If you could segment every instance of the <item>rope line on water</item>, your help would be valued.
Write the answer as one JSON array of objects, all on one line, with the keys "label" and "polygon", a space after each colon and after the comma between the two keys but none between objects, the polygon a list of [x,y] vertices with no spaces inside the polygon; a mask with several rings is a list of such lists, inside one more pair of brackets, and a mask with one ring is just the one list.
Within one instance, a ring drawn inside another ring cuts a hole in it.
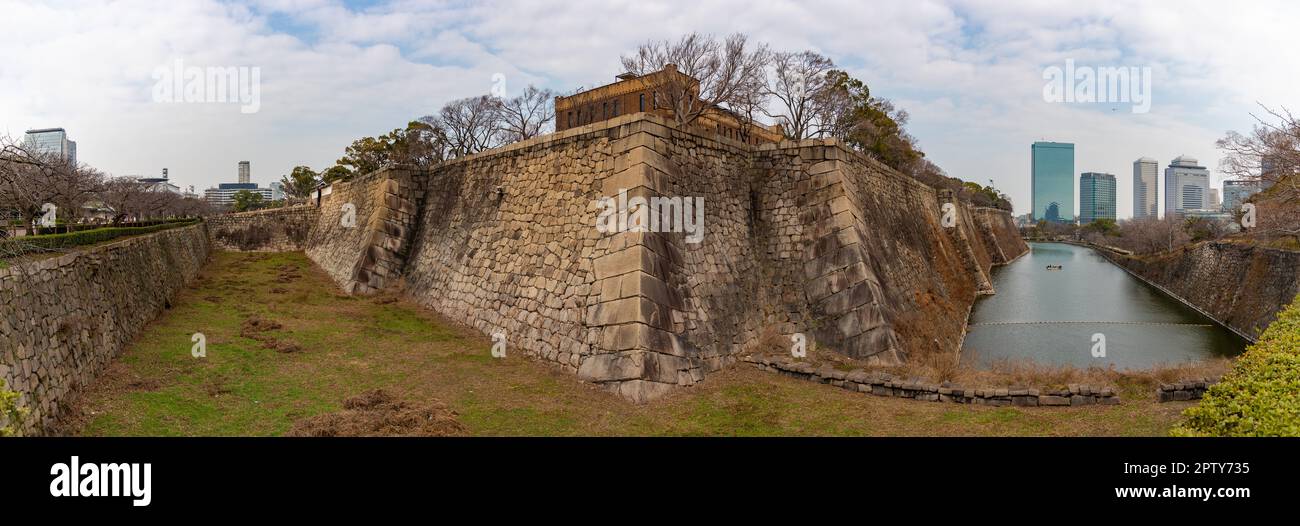
[{"label": "rope line on water", "polygon": [[968,326],[1017,325],[1040,325],[1063,324],[1106,324],[1129,325],[1158,326],[1210,327],[1215,325],[1209,324],[1161,322],[1119,321],[1084,321],[1066,320],[1064,321],[1020,321],[988,322],[970,323]]}]

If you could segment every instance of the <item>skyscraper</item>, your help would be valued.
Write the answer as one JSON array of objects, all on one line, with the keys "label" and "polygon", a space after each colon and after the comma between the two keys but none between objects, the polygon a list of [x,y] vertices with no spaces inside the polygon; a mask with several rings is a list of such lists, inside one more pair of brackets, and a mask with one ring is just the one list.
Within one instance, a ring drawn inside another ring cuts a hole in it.
[{"label": "skyscraper", "polygon": [[1158,162],[1154,159],[1147,157],[1143,157],[1133,162],[1133,215],[1134,219],[1146,217],[1158,217],[1159,213],[1158,202]]},{"label": "skyscraper", "polygon": [[1105,173],[1086,172],[1080,175],[1080,201],[1079,220],[1080,224],[1087,224],[1099,219],[1116,219],[1116,179],[1114,175]]},{"label": "skyscraper", "polygon": [[250,183],[250,161],[240,161],[238,165],[238,182],[245,184]]},{"label": "skyscraper", "polygon": [[1070,143],[1046,142],[1034,142],[1031,147],[1031,178],[1032,212],[1034,220],[1047,220],[1057,222],[1074,222],[1074,145]]},{"label": "skyscraper", "polygon": [[1208,169],[1199,165],[1196,159],[1186,155],[1181,155],[1173,160],[1165,171],[1165,217],[1180,215],[1186,210],[1201,210],[1207,208],[1209,195],[1209,173]]},{"label": "skyscraper", "polygon": [[1220,201],[1220,190],[1215,188],[1209,188],[1209,197],[1206,209],[1217,210],[1221,208]]},{"label": "skyscraper", "polygon": [[1222,209],[1226,211],[1233,212],[1237,211],[1246,199],[1257,192],[1261,191],[1261,187],[1260,183],[1256,181],[1240,180],[1229,180],[1223,182],[1223,198]]},{"label": "skyscraper", "polygon": [[68,138],[65,129],[61,128],[40,129],[28,130],[25,135],[25,142],[27,147],[37,152],[51,155],[68,162],[73,165],[77,164],[76,149],[76,143]]}]

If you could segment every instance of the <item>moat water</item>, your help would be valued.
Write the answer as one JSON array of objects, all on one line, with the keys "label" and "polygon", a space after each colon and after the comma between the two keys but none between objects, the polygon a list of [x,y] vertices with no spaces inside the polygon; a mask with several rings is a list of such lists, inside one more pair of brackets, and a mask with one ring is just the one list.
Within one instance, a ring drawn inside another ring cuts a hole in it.
[{"label": "moat water", "polygon": [[[998,359],[1031,360],[1041,364],[1086,366],[1093,365],[1132,369],[1240,354],[1249,342],[1188,306],[1132,276],[1091,249],[1062,243],[1030,243],[1030,252],[1008,265],[994,269],[992,277],[996,294],[977,300],[971,313],[970,325],[962,350],[963,360],[984,366]],[[1097,343],[1104,337],[1104,356],[1094,356],[1103,350]]]}]

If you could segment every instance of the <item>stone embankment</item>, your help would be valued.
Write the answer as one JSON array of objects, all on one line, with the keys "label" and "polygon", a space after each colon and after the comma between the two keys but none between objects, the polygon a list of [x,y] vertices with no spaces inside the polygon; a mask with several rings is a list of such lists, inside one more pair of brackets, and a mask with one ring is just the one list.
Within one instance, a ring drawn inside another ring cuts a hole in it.
[{"label": "stone embankment", "polygon": [[926,401],[981,405],[1034,407],[1041,406],[1117,405],[1121,400],[1112,387],[1097,387],[1084,384],[1072,384],[1056,389],[1043,389],[1024,387],[982,387],[974,388],[953,385],[947,382],[936,384],[899,378],[880,372],[870,372],[860,369],[846,371],[827,365],[817,367],[805,362],[748,356],[741,359],[760,369],[796,378],[830,385],[861,393]]}]

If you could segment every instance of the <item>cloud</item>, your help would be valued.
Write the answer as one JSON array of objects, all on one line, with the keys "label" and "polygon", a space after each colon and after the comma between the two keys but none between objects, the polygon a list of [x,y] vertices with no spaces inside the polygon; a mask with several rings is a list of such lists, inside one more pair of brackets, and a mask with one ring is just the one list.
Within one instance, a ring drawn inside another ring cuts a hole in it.
[{"label": "cloud", "polygon": [[[739,30],[781,49],[816,49],[870,84],[873,94],[893,99],[913,117],[909,127],[929,156],[954,176],[1002,187],[1022,211],[1029,208],[1029,143],[1040,138],[1076,142],[1076,171],[1106,171],[1119,175],[1121,216],[1129,212],[1131,161],[1145,155],[1166,161],[1187,152],[1213,168],[1218,157],[1212,141],[1229,129],[1248,129],[1255,102],[1296,107],[1293,87],[1300,82],[1300,63],[1288,40],[1299,9],[1289,2],[1260,2],[1228,7],[1218,2],[1067,4],[1040,1],[906,0],[864,3],[850,0],[667,2],[619,0],[436,2],[398,0],[355,6],[334,0],[150,1],[29,3],[0,0],[0,111],[2,131],[15,135],[30,127],[63,126],[78,141],[81,160],[116,174],[155,173],[165,166],[181,184],[202,188],[234,178],[237,161],[251,160],[255,180],[266,184],[300,163],[321,169],[332,163],[352,139],[395,129],[452,99],[487,92],[493,73],[505,74],[511,90],[533,83],[564,91],[606,83],[618,72],[618,56],[648,39],[673,38],[688,30],[724,34]],[[1042,101],[1042,69],[1069,59],[1081,64],[1152,67],[1154,92],[1151,113],[1138,115],[1106,105],[1055,104]],[[155,104],[150,97],[153,69],[179,58],[194,66],[258,66],[262,75],[261,112],[242,115],[235,104]]]}]

